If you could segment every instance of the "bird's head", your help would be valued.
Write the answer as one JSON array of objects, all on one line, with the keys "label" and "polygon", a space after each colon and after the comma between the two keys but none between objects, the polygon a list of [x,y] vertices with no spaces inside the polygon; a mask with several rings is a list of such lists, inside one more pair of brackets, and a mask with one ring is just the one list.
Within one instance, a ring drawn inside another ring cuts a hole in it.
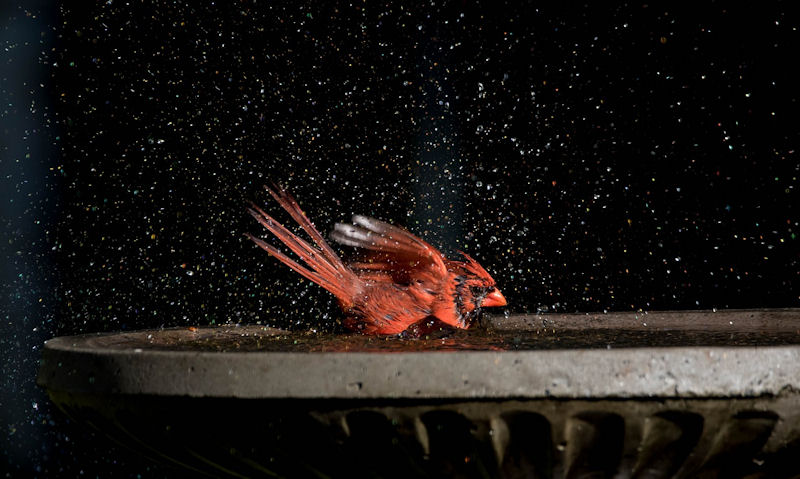
[{"label": "bird's head", "polygon": [[456,327],[467,328],[479,313],[481,307],[498,307],[505,306],[507,302],[504,296],[496,286],[496,282],[486,270],[476,261],[466,253],[460,252],[464,256],[464,261],[452,262],[453,266],[452,270],[455,275],[455,303],[458,316]]}]

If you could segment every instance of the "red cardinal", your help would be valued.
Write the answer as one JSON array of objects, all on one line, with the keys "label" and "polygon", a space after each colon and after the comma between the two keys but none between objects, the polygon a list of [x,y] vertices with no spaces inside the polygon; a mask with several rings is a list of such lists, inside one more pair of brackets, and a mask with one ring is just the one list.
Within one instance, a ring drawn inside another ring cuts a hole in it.
[{"label": "red cardinal", "polygon": [[464,261],[450,260],[432,246],[403,229],[369,217],[357,215],[352,218],[354,225],[336,224],[331,236],[336,242],[366,250],[362,260],[345,264],[328,244],[301,210],[295,199],[282,188],[271,189],[265,186],[274,199],[282,206],[313,240],[313,245],[295,235],[254,204],[248,210],[255,219],[277,237],[306,264],[299,263],[266,242],[249,234],[245,234],[259,246],[307,279],[321,286],[336,296],[341,306],[349,314],[345,324],[348,328],[367,334],[399,334],[411,326],[433,316],[446,324],[459,328],[468,328],[482,307],[505,306],[507,302],[488,272],[463,251]]}]

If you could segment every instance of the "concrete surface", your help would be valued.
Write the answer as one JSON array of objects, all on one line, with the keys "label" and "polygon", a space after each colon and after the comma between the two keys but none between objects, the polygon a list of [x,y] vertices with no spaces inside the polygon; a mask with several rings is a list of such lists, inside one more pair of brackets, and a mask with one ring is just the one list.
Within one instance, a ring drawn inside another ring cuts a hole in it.
[{"label": "concrete surface", "polygon": [[[112,393],[175,396],[253,398],[509,398],[751,397],[800,391],[800,346],[791,344],[743,346],[648,347],[644,346],[608,349],[503,350],[362,352],[247,351],[243,352],[195,350],[180,345],[182,339],[203,335],[205,344],[226,336],[268,339],[288,333],[258,326],[168,330],[55,338],[45,344],[39,383],[48,389],[80,393]],[[651,313],[644,321],[638,313],[593,318],[586,315],[516,317],[491,320],[534,335],[534,323],[555,330],[585,321],[587,334],[606,318],[603,328],[614,327],[665,328],[743,330],[756,328],[767,313],[774,319],[764,327],[779,329],[800,343],[800,313],[796,310],[766,312],[731,312],[703,313],[696,323],[680,321],[680,315],[697,313]]]}]

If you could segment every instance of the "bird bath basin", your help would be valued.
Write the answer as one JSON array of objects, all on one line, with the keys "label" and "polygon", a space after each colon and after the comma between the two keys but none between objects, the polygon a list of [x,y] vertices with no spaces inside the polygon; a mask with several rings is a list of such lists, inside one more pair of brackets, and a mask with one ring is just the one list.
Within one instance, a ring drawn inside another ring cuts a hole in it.
[{"label": "bird bath basin", "polygon": [[157,459],[170,460],[196,472],[225,477],[669,477],[725,476],[792,477],[800,470],[800,346],[800,309],[510,316],[488,318],[481,329],[410,339],[288,332],[256,325],[156,330],[54,338],[45,344],[39,382],[57,405],[74,419],[89,423],[115,439]]}]

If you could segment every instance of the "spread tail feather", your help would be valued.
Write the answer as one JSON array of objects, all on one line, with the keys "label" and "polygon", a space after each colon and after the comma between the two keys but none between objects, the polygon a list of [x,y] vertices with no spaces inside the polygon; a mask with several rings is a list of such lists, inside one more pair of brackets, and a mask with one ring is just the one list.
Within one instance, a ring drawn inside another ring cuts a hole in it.
[{"label": "spread tail feather", "polygon": [[303,229],[313,241],[313,245],[297,236],[253,203],[248,211],[257,221],[279,239],[306,264],[302,265],[266,242],[249,234],[244,234],[257,245],[307,279],[317,284],[335,295],[343,305],[351,305],[354,297],[362,288],[362,282],[351,269],[345,265],[302,211],[294,198],[278,186],[273,189],[264,187]]}]

